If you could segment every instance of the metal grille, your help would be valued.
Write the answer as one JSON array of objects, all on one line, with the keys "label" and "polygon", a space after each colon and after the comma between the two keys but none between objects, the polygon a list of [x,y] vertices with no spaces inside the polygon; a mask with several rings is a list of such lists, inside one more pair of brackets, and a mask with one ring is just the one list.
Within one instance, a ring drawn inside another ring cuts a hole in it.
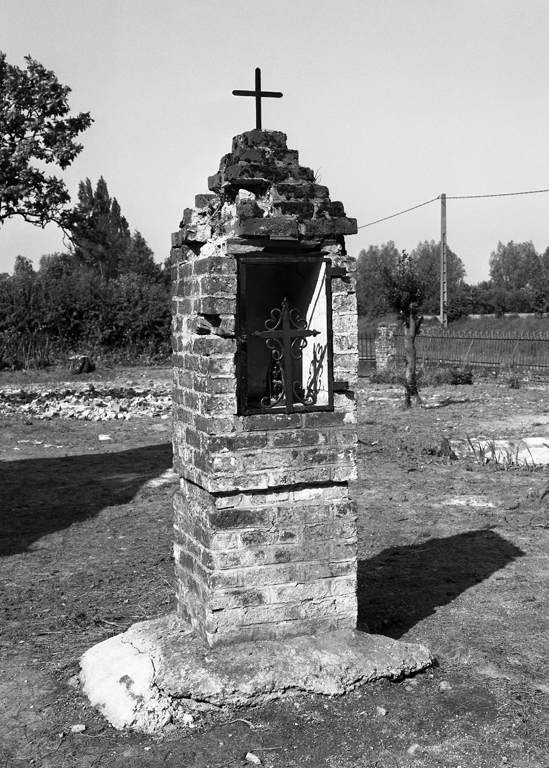
[{"label": "metal grille", "polygon": [[[513,334],[502,332],[458,331],[446,331],[437,328],[424,330],[416,339],[416,347],[419,364],[449,363],[454,364],[535,369],[549,373],[549,333],[545,332]],[[375,334],[359,333],[359,355],[361,360],[375,360]],[[396,331],[396,358],[405,360],[404,337],[401,330]]]},{"label": "metal grille", "polygon": [[316,348],[314,352],[315,365],[305,388],[300,380],[295,380],[292,371],[294,361],[300,361],[303,357],[302,352],[308,341],[308,337],[319,336],[319,331],[307,328],[307,323],[300,315],[298,310],[290,308],[288,301],[285,297],[280,308],[273,308],[265,325],[265,331],[255,331],[253,335],[264,339],[271,354],[271,361],[267,377],[267,394],[261,400],[261,407],[266,410],[284,405],[287,412],[293,412],[294,403],[310,406],[315,405],[320,374],[322,369],[316,360]]},{"label": "metal grille", "polygon": [[333,410],[333,366],[331,306],[331,273],[329,260],[320,256],[273,256],[264,254],[260,256],[238,256],[239,279],[237,319],[237,368],[239,413],[246,415],[270,412],[292,413],[299,411]]},{"label": "metal grille", "polygon": [[377,334],[373,333],[359,333],[358,338],[358,343],[359,359],[365,361],[375,361],[376,357],[375,344]]}]

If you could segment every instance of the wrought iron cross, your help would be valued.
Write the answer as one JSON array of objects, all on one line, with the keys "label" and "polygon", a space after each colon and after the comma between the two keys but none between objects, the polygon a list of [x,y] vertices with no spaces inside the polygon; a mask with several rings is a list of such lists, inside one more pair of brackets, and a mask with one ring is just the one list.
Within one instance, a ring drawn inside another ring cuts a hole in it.
[{"label": "wrought iron cross", "polygon": [[[273,360],[277,363],[282,363],[282,388],[277,399],[278,403],[284,396],[287,414],[293,412],[294,398],[304,403],[304,399],[294,390],[294,382],[292,382],[292,359],[301,359],[301,350],[306,343],[306,338],[319,335],[320,331],[308,329],[306,321],[300,317],[297,309],[290,309],[289,302],[284,298],[281,310],[277,308],[271,311],[271,319],[267,320],[265,324],[267,331],[255,331],[252,335],[266,339],[267,345],[273,350],[272,354]],[[294,343],[298,341],[297,355],[293,350]],[[273,347],[273,343],[279,348]]]},{"label": "wrought iron cross", "polygon": [[256,107],[256,130],[262,130],[261,99],[263,97],[281,98],[284,95],[280,92],[262,91],[261,88],[261,72],[260,68],[255,68],[255,91],[239,90],[233,90],[233,95],[240,96],[250,96],[255,97]]}]

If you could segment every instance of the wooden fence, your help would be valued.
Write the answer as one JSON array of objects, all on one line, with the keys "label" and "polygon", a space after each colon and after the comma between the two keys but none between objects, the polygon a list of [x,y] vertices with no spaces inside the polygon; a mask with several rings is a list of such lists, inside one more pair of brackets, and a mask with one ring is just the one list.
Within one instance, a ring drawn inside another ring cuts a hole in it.
[{"label": "wooden fence", "polygon": [[[537,369],[549,372],[549,332],[511,334],[502,332],[452,331],[435,328],[425,330],[415,339],[419,365],[441,363],[480,366],[492,366],[502,368],[511,367]],[[375,341],[371,340],[372,334],[359,334],[359,358],[370,360],[375,359]],[[398,328],[395,337],[395,350],[397,359],[404,359],[403,332]],[[372,346],[374,353],[372,357]]]}]

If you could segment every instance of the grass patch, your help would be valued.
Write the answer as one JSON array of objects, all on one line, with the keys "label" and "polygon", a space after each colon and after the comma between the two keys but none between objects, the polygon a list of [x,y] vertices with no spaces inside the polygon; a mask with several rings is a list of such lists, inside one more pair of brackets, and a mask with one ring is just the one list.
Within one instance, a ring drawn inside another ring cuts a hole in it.
[{"label": "grass patch", "polygon": [[[418,370],[417,374],[418,386],[423,387],[431,386],[435,387],[449,385],[469,385],[473,384],[473,368],[470,366],[438,366],[436,367],[425,367]],[[377,370],[372,373],[370,377],[370,382],[378,384],[394,384],[403,385],[405,380],[404,371],[402,367],[393,366],[382,370]]]}]

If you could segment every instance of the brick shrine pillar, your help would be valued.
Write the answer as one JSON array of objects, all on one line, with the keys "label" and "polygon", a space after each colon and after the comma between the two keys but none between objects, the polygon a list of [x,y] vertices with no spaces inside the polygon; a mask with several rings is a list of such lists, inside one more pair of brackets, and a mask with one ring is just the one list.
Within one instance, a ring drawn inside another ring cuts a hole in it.
[{"label": "brick shrine pillar", "polygon": [[357,529],[355,504],[349,498],[349,481],[356,479],[356,390],[358,361],[354,259],[346,253],[344,235],[356,233],[356,220],[346,218],[341,202],[331,202],[327,188],[316,183],[312,170],[299,166],[297,151],[287,149],[284,133],[254,130],[233,138],[232,152],[222,158],[219,172],[209,179],[210,194],[197,196],[195,207],[184,212],[180,230],[172,236],[174,363],[174,464],[181,481],[174,502],[175,555],[177,611],[210,646],[321,633],[356,626]]}]

